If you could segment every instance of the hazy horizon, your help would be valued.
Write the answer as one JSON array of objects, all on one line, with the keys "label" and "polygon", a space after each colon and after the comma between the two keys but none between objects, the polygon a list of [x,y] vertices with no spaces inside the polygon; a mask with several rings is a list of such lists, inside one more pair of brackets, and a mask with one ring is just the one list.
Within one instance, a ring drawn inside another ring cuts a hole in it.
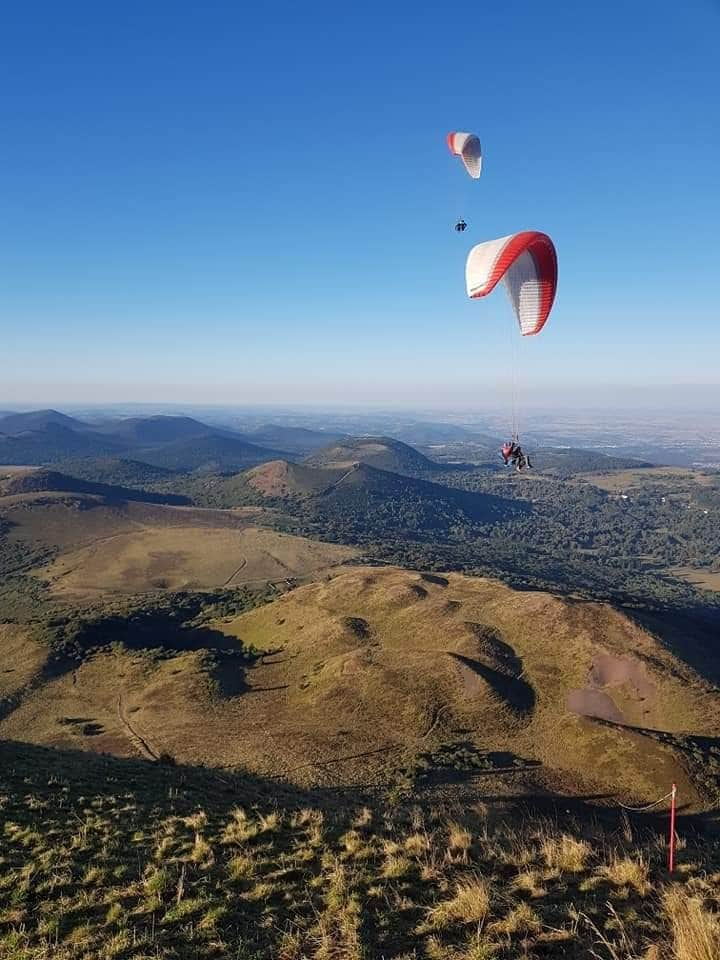
[{"label": "hazy horizon", "polygon": [[[100,408],[167,409],[177,411],[184,409],[233,409],[324,412],[378,410],[434,413],[501,411],[508,407],[508,384],[494,387],[470,384],[457,386],[452,390],[435,389],[431,397],[420,386],[411,392],[397,389],[377,393],[373,396],[344,388],[326,392],[320,391],[301,399],[286,388],[285,393],[269,391],[252,396],[208,395],[203,392],[195,397],[184,387],[154,395],[149,391],[134,398],[130,389],[124,394],[110,390],[106,395],[87,393],[83,385],[69,385],[66,390],[48,388],[34,392],[0,393],[0,410],[16,411],[54,408],[71,410]],[[622,410],[657,413],[696,413],[720,419],[720,385],[704,384],[675,384],[639,386],[627,384],[594,384],[586,387],[526,387],[520,389],[520,405],[526,416],[544,410],[560,413],[602,412]]]}]

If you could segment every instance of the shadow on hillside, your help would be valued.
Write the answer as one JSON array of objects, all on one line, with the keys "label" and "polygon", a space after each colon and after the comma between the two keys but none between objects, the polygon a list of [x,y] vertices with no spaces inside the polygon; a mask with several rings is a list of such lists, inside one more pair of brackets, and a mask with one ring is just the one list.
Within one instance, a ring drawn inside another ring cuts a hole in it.
[{"label": "shadow on hillside", "polygon": [[[329,786],[306,788],[239,770],[174,764],[171,757],[164,762],[123,758],[77,750],[59,749],[12,741],[0,741],[0,767],[3,771],[3,792],[12,797],[3,812],[12,819],[12,803],[24,806],[28,795],[53,804],[62,793],[62,804],[70,816],[74,805],[86,809],[89,797],[112,795],[131,797],[141,817],[144,810],[155,815],[159,806],[178,816],[204,810],[211,816],[229,816],[239,804],[265,811],[283,808],[293,810],[316,807],[337,819],[341,826],[366,805],[401,819],[412,819],[417,805],[438,811],[438,793],[424,789],[390,810],[384,790],[351,786]],[[620,834],[630,821],[635,829],[665,831],[668,812],[633,813],[613,804],[611,795],[597,793],[566,797],[544,792],[515,794],[484,792],[477,784],[465,783],[458,797],[448,796],[445,787],[439,800],[457,813],[458,803],[469,813],[480,803],[497,806],[493,816],[514,824],[536,816],[550,819],[569,832],[595,822]],[[689,813],[679,806],[677,823],[679,831],[720,829],[719,811]],[[39,817],[45,806],[38,805]]]},{"label": "shadow on hillside", "polygon": [[669,747],[678,754],[691,773],[692,780],[702,792],[716,801],[720,794],[720,737],[712,737],[687,733],[677,733],[621,723],[600,718],[592,717],[593,722],[613,729],[637,734]]},{"label": "shadow on hillside", "polygon": [[534,689],[525,681],[487,666],[478,660],[456,653],[450,653],[450,656],[488,684],[497,696],[506,702],[512,709],[521,714],[528,714],[534,710],[536,698]]},{"label": "shadow on hillside", "polygon": [[481,751],[474,742],[467,740],[444,745],[436,750],[420,755],[415,772],[421,785],[425,787],[476,780],[480,778],[512,774],[520,774],[539,769],[542,765],[540,761],[521,757],[509,751]]},{"label": "shadow on hillside", "polygon": [[59,679],[76,670],[84,660],[98,653],[109,651],[114,644],[121,644],[126,650],[139,653],[160,653],[169,657],[188,652],[202,652],[209,655],[207,670],[216,685],[218,694],[224,698],[234,698],[252,690],[246,679],[247,670],[255,663],[256,657],[243,648],[242,642],[208,626],[187,626],[159,617],[151,623],[139,623],[132,621],[120,624],[110,621],[78,638],[74,644],[51,655],[42,668],[28,683],[5,698],[0,698],[0,722],[13,713],[34,692],[45,684]]},{"label": "shadow on hillside", "polygon": [[54,797],[58,792],[58,784],[63,784],[70,796],[80,798],[104,793],[132,794],[137,804],[153,808],[160,804],[176,807],[177,811],[197,809],[198,802],[209,808],[230,807],[237,803],[250,803],[269,808],[280,802],[292,805],[307,803],[315,794],[244,773],[240,775],[208,768],[157,763],[140,759],[124,759],[77,750],[47,748],[15,741],[0,741],[0,766],[6,773],[5,780],[22,785],[23,795],[31,792],[42,797]]},{"label": "shadow on hillside", "polygon": [[691,608],[650,612],[631,610],[623,610],[626,614],[632,617],[639,625],[653,634],[670,652],[712,683],[720,686],[720,651],[717,640],[720,633],[720,609],[714,606],[703,608]]},{"label": "shadow on hillside", "polygon": [[243,647],[242,641],[204,624],[187,623],[160,612],[148,615],[107,617],[100,620],[81,624],[79,629],[71,638],[64,641],[58,652],[47,665],[46,678],[56,678],[77,667],[79,662],[86,657],[120,643],[126,650],[141,652],[158,652],[170,655],[201,651],[238,657],[250,663],[255,657]]}]

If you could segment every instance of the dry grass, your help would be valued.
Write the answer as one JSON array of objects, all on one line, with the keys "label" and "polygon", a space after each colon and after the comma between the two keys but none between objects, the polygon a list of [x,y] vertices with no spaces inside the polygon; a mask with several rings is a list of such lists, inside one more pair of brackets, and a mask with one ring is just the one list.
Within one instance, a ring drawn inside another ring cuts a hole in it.
[{"label": "dry grass", "polygon": [[98,595],[135,594],[152,587],[166,590],[201,589],[303,575],[342,562],[355,554],[354,549],[319,542],[240,524],[237,517],[217,513],[217,525],[192,523],[195,514],[189,514],[184,524],[182,513],[173,508],[156,508],[153,519],[162,521],[164,509],[168,514],[168,526],[156,522],[146,525],[129,522],[126,529],[64,553],[40,573],[49,580],[53,593],[77,599],[95,599]]},{"label": "dry grass", "polygon": [[456,822],[451,822],[448,826],[448,851],[450,858],[459,859],[466,863],[468,856],[468,852],[472,844],[472,834],[467,828]]},{"label": "dry grass", "polygon": [[122,764],[65,757],[56,768],[48,767],[52,754],[27,759],[17,748],[4,758],[14,786],[0,788],[3,845],[0,863],[0,957],[7,960],[213,960],[222,955],[259,960],[365,960],[382,956],[400,960],[517,960],[521,958],[570,956],[579,960],[716,960],[720,955],[720,924],[714,906],[720,898],[720,849],[707,841],[682,846],[679,883],[666,882],[662,837],[648,836],[640,849],[613,847],[614,839],[598,827],[592,843],[568,829],[557,834],[550,823],[532,818],[492,825],[487,811],[464,810],[462,826],[441,808],[359,811],[297,805],[284,811],[264,782],[251,794],[247,777],[231,783],[227,800],[219,799],[216,776],[130,763],[125,777]]},{"label": "dry grass", "polygon": [[542,925],[538,915],[527,903],[520,903],[513,907],[503,919],[494,923],[490,929],[494,932],[510,935],[519,935],[535,934],[539,932]]},{"label": "dry grass", "polygon": [[549,837],[544,840],[542,847],[543,856],[548,867],[561,873],[579,873],[584,870],[592,851],[591,846],[585,841],[563,833],[560,837]]},{"label": "dry grass", "polygon": [[692,895],[678,887],[670,887],[665,893],[663,903],[670,925],[674,960],[717,960],[720,955],[720,920],[716,912],[711,912],[701,897]]},{"label": "dry grass", "polygon": [[432,929],[441,929],[454,923],[467,924],[481,924],[488,915],[490,907],[490,892],[487,882],[480,876],[469,876],[458,881],[452,898],[442,901],[431,909],[428,914],[428,926]]},{"label": "dry grass", "polygon": [[609,864],[602,869],[602,875],[617,887],[628,887],[634,889],[638,894],[645,895],[650,891],[649,866],[642,854],[633,857],[614,855]]},{"label": "dry grass", "polygon": [[543,883],[543,879],[539,871],[535,870],[524,870],[517,875],[512,882],[515,889],[527,894],[532,898],[546,896],[547,890]]}]

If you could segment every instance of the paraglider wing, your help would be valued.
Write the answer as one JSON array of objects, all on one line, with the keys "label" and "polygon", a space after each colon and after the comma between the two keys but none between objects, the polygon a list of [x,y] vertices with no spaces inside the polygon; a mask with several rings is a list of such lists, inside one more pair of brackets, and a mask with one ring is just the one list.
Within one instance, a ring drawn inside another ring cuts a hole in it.
[{"label": "paraglider wing", "polygon": [[526,231],[479,244],[471,249],[466,264],[466,281],[468,296],[472,298],[484,297],[492,291],[500,279],[504,280],[523,336],[535,335],[541,331],[551,311],[557,287],[557,258],[552,240],[546,234],[535,231]]},{"label": "paraglider wing", "polygon": [[463,132],[451,132],[447,137],[448,146],[452,154],[460,157],[469,175],[474,179],[479,179],[482,167],[482,154],[479,138],[474,134]]}]

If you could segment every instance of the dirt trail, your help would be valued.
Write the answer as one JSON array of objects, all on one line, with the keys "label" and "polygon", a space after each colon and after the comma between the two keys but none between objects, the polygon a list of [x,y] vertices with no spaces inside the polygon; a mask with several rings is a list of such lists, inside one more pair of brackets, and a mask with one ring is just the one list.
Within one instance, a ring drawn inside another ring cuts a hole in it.
[{"label": "dirt trail", "polygon": [[360,463],[354,463],[348,471],[341,476],[338,480],[334,482],[328,487],[322,491],[321,496],[326,496],[341,484],[359,469]]},{"label": "dirt trail", "polygon": [[159,757],[148,743],[130,723],[125,712],[122,699],[122,693],[118,693],[117,716],[124,731],[130,740],[140,751],[146,758],[154,761],[158,761]]},{"label": "dirt trail", "polygon": [[242,571],[247,564],[247,558],[243,558],[239,565],[231,574],[223,584],[224,587],[228,587],[239,573]]}]

